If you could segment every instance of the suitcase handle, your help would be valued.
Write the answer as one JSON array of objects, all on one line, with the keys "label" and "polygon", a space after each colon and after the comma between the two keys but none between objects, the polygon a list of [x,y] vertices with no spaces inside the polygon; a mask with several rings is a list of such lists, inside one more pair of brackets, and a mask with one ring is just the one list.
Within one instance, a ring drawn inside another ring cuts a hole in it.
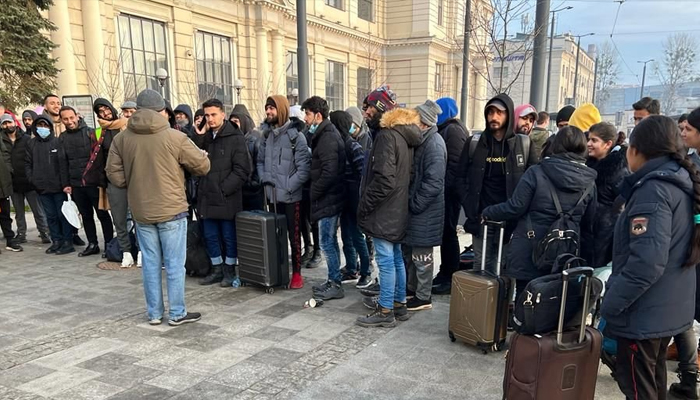
[{"label": "suitcase handle", "polygon": [[582,258],[570,253],[565,253],[557,256],[553,265],[551,272],[553,274],[559,273],[565,270],[570,269],[573,263],[578,262],[579,267],[582,261],[584,263],[587,261]]},{"label": "suitcase handle", "polygon": [[589,300],[591,289],[591,281],[593,274],[593,268],[589,267],[578,267],[562,271],[562,278],[563,284],[557,332],[557,345],[562,346],[563,331],[566,302],[568,294],[568,287],[570,279],[580,276],[585,276],[585,281],[584,298],[583,305],[580,329],[579,333],[578,344],[583,343],[585,336],[586,322],[589,306]]},{"label": "suitcase handle", "polygon": [[[270,181],[264,181],[261,183],[264,191],[267,191],[264,189],[268,186],[272,188],[271,193],[272,200],[274,207],[274,213],[277,214],[277,205],[276,186],[274,182]],[[265,205],[267,208],[266,212],[270,212],[270,203],[268,200],[267,196],[265,196]]]},{"label": "suitcase handle", "polygon": [[497,259],[496,268],[495,272],[496,276],[500,276],[501,269],[503,248],[505,231],[505,225],[506,225],[504,221],[496,221],[484,220],[483,223],[484,228],[482,244],[482,255],[481,270],[485,271],[486,264],[487,246],[488,229],[489,225],[501,228],[500,229],[499,242]]}]

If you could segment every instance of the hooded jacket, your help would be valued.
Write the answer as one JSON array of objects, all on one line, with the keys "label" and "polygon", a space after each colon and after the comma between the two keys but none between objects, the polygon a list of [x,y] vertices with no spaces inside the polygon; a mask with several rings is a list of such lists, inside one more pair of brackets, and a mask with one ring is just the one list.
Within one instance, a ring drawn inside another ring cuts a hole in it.
[{"label": "hooded jacket", "polygon": [[63,180],[68,182],[71,187],[81,187],[96,186],[107,187],[106,177],[104,172],[105,160],[102,152],[98,153],[93,164],[86,170],[91,157],[92,150],[96,149],[97,141],[94,130],[88,127],[84,120],[80,118],[78,123],[78,127],[74,130],[66,130],[59,138],[63,151],[63,157],[60,164]]},{"label": "hooded jacket", "polygon": [[401,243],[416,247],[431,247],[440,245],[442,241],[445,209],[445,173],[448,155],[444,140],[439,134],[437,126],[433,126],[426,131],[422,132],[420,145],[415,148],[413,159],[413,172],[409,188],[409,221],[406,236]]},{"label": "hooded jacket", "polygon": [[321,122],[312,136],[312,154],[310,174],[311,178],[310,196],[311,202],[311,221],[316,222],[323,218],[339,215],[343,209],[345,197],[345,176],[346,160],[345,145],[339,132],[331,122],[326,119]]},{"label": "hooded jacket", "polygon": [[136,221],[145,224],[154,224],[169,221],[188,212],[188,205],[185,193],[184,169],[194,175],[201,176],[207,174],[210,168],[209,158],[186,136],[180,132],[170,128],[167,119],[155,111],[144,109],[138,109],[129,120],[127,129],[114,138],[107,162],[107,175],[111,183],[118,187],[128,189],[128,203]]},{"label": "hooded jacket", "polygon": [[393,243],[400,243],[405,236],[408,223],[409,207],[409,189],[414,149],[422,142],[419,126],[420,118],[416,110],[398,108],[384,113],[381,122],[381,129],[374,138],[370,157],[364,172],[358,216],[358,226],[369,236],[386,240]]},{"label": "hooded jacket", "polygon": [[[530,280],[551,273],[547,271],[539,271],[532,261],[533,252],[540,240],[546,236],[552,224],[557,218],[557,212],[550,190],[552,186],[555,190],[563,211],[569,213],[575,223],[580,225],[580,232],[590,232],[593,215],[595,211],[595,190],[590,191],[579,207],[573,209],[585,190],[595,185],[596,172],[585,165],[584,158],[568,153],[546,158],[538,165],[527,170],[518,184],[514,192],[507,202],[485,208],[481,214],[488,219],[498,221],[517,221],[507,253],[507,268],[505,275],[518,280]],[[528,216],[535,235],[532,239],[528,237]]]},{"label": "hooded jacket", "polygon": [[[38,117],[38,115],[35,111],[31,110],[27,109],[29,110],[24,110],[22,114],[22,120],[26,117],[24,116],[29,116],[32,120],[33,121],[32,126]],[[26,133],[30,134],[30,137],[33,137],[33,132],[31,128],[32,127],[29,127],[25,126],[26,130]]]},{"label": "hooded jacket", "polygon": [[550,136],[550,132],[546,129],[535,126],[529,136],[533,146],[535,147],[536,154],[541,158],[542,149],[547,140]]},{"label": "hooded jacket", "polygon": [[188,124],[182,129],[185,133],[189,134],[193,132],[193,124],[194,122],[192,110],[190,106],[186,104],[179,104],[174,110],[173,114],[180,112],[186,115],[188,120]]},{"label": "hooded jacket", "polygon": [[345,154],[344,183],[345,187],[344,206],[343,213],[352,213],[352,215],[356,215],[360,197],[360,185],[363,173],[365,158],[365,154],[369,154],[369,152],[365,152],[361,145],[350,135],[349,131],[353,123],[352,117],[348,112],[342,111],[334,111],[330,113],[330,120],[339,132],[343,141]]},{"label": "hooded jacket", "polygon": [[11,196],[13,192],[12,175],[12,170],[11,155],[10,150],[5,144],[3,140],[0,140],[0,198],[6,198]]},{"label": "hooded jacket", "polygon": [[693,221],[693,191],[692,182],[687,171],[669,157],[660,157],[649,161],[638,171],[624,179],[621,188],[621,195],[626,200],[625,209],[621,214],[615,228],[613,250],[613,266],[601,307],[602,315],[607,321],[606,332],[612,336],[639,340],[669,337],[683,332],[692,327],[695,308],[696,268],[683,266],[687,260],[695,225]]},{"label": "hooded jacket", "polygon": [[445,180],[446,192],[453,193],[456,188],[456,178],[458,174],[459,164],[461,155],[468,137],[468,130],[460,120],[456,118],[458,112],[456,100],[446,97],[437,100],[436,102],[443,111],[438,117],[438,130],[440,135],[444,141],[448,152],[448,156]]},{"label": "hooded jacket", "polygon": [[[527,136],[513,133],[513,128],[515,121],[513,115],[513,101],[505,94],[499,94],[488,102],[484,110],[484,116],[487,128],[478,138],[478,142],[475,147],[473,160],[470,156],[471,142],[475,136],[468,138],[462,151],[456,184],[459,196],[466,215],[466,220],[464,224],[465,231],[474,235],[481,235],[480,222],[480,213],[485,207],[505,201],[512,196],[518,183],[527,168],[538,163],[538,157],[534,146],[529,146],[529,154],[525,155]],[[505,127],[505,135],[501,143],[495,140],[492,132],[488,126],[487,113],[489,106],[494,100],[499,100],[506,105],[508,120]],[[505,156],[506,160],[501,165],[502,170],[498,171],[492,170],[499,167],[495,162],[487,163],[487,158],[497,157],[494,153]],[[506,236],[507,238],[515,225],[511,222],[507,228]],[[499,186],[504,175],[505,188]]]},{"label": "hooded jacket", "polygon": [[38,120],[43,120],[49,125],[50,135],[45,139],[38,136],[38,135],[28,141],[26,148],[26,161],[23,168],[26,174],[28,180],[39,194],[49,194],[62,193],[64,187],[69,186],[60,172],[60,160],[65,156],[59,141],[54,132],[52,123],[50,119],[43,115],[34,120],[34,125]]},{"label": "hooded jacket", "polygon": [[240,130],[244,133],[242,134],[247,134],[253,130],[256,126],[246,106],[242,104],[236,104],[233,109],[229,116],[229,121],[234,117],[238,118],[240,122]]},{"label": "hooded jacket", "polygon": [[238,118],[241,123],[240,130],[244,133],[247,148],[251,158],[253,170],[249,179],[244,186],[244,192],[253,195],[257,194],[261,189],[261,185],[260,176],[257,169],[258,157],[260,153],[261,144],[264,139],[262,134],[255,126],[255,124],[245,105],[241,104],[237,104],[229,116],[229,120],[233,117]]},{"label": "hooded jacket", "polygon": [[127,119],[119,116],[118,112],[109,101],[103,98],[97,98],[93,104],[93,110],[96,115],[98,115],[98,109],[101,105],[110,108],[113,118],[112,120],[104,120],[98,117],[98,122],[102,130],[101,129],[103,160],[106,160],[109,153],[109,149],[114,138],[118,133],[126,129],[127,123]]},{"label": "hooded jacket", "polygon": [[9,135],[4,132],[1,134],[1,138],[4,143],[5,148],[9,151],[12,170],[12,184],[14,193],[25,193],[35,190],[27,178],[25,168],[25,161],[27,144],[30,140],[30,136],[17,127],[16,130],[14,143],[10,138]]},{"label": "hooded jacket", "polygon": [[237,126],[225,120],[215,137],[211,128],[205,135],[197,135],[196,145],[208,152],[211,167],[207,175],[200,178],[197,199],[199,213],[206,219],[234,220],[236,214],[243,209],[242,189],[250,173],[251,168],[249,155],[246,147],[244,135]]}]

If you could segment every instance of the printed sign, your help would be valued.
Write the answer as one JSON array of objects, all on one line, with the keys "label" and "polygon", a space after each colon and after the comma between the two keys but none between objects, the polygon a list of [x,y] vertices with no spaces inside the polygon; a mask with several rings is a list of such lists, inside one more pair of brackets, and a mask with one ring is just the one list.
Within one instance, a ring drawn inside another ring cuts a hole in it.
[{"label": "printed sign", "polygon": [[93,99],[92,95],[66,95],[62,97],[62,104],[65,106],[72,106],[76,111],[84,120],[89,127],[95,129],[97,125],[97,119],[93,111]]}]

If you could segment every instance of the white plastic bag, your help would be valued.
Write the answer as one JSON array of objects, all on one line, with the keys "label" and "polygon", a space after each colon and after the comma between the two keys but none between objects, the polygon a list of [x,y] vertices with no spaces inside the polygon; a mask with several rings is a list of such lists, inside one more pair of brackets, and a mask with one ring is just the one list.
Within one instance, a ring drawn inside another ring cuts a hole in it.
[{"label": "white plastic bag", "polygon": [[77,229],[81,229],[82,227],[81,219],[77,205],[72,201],[70,194],[67,194],[68,199],[63,204],[61,210],[64,216],[69,223]]}]

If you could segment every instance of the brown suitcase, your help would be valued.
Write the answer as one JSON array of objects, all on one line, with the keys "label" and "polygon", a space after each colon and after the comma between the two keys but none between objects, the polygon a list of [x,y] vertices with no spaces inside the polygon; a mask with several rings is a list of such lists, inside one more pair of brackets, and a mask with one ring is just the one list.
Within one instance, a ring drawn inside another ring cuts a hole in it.
[{"label": "brown suitcase", "polygon": [[[490,349],[496,351],[501,349],[505,342],[507,331],[508,306],[512,295],[512,287],[510,279],[501,277],[500,272],[502,260],[505,227],[505,223],[491,221],[484,224],[484,234],[481,269],[468,271],[458,271],[453,274],[450,305],[449,324],[449,337],[453,342],[459,339],[468,344],[479,347],[486,354]],[[499,227],[500,232],[496,271],[495,275],[491,272],[484,270],[488,230],[489,226]]]},{"label": "brown suitcase", "polygon": [[558,331],[543,335],[526,335],[514,334],[511,340],[507,358],[504,379],[504,400],[594,400],[602,341],[602,335],[598,330],[586,326],[588,312],[581,312],[581,323],[579,329],[563,332],[563,319],[569,279],[582,275],[586,278],[583,310],[588,310],[593,268],[581,267],[562,271],[563,284]]}]

